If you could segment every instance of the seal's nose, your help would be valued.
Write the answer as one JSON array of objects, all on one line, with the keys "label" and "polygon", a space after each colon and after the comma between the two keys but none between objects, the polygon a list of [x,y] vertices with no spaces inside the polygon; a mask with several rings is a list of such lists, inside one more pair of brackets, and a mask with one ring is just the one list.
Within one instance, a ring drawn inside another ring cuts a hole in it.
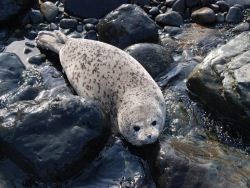
[{"label": "seal's nose", "polygon": [[151,135],[146,136],[150,139],[151,137]]}]

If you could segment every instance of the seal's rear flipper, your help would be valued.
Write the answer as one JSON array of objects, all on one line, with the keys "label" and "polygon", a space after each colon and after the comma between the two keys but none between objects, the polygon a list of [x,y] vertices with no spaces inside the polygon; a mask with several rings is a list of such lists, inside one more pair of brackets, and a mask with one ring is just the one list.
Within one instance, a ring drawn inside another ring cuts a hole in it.
[{"label": "seal's rear flipper", "polygon": [[44,49],[53,51],[54,52],[58,54],[60,50],[68,39],[66,35],[65,35],[59,31],[49,32],[51,31],[40,31],[36,39],[37,46]]}]

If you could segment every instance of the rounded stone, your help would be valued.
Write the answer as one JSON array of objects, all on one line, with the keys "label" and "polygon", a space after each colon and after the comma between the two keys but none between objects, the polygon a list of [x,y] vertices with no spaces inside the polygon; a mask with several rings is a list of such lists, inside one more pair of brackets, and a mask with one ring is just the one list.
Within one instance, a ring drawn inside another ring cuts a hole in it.
[{"label": "rounded stone", "polygon": [[185,13],[186,9],[187,8],[185,4],[185,0],[178,0],[173,4],[172,9],[172,10],[180,13],[183,14]]},{"label": "rounded stone", "polygon": [[76,31],[80,33],[84,31],[82,30],[84,30],[82,25],[79,25],[76,27]]},{"label": "rounded stone", "polygon": [[130,3],[130,1],[128,0],[103,0],[80,0],[82,1],[76,0],[65,0],[64,3],[65,12],[69,13],[71,15],[83,18],[95,18],[99,19],[104,17],[105,15],[118,7],[123,4]]},{"label": "rounded stone", "polygon": [[39,55],[35,55],[28,58],[28,62],[32,64],[39,65],[46,61],[46,56],[43,54],[37,54]]},{"label": "rounded stone", "polygon": [[202,24],[210,24],[215,23],[216,19],[216,18],[215,14],[213,10],[207,7],[204,7],[198,10],[193,12],[191,15],[192,20],[197,23]]},{"label": "rounded stone", "polygon": [[85,24],[89,23],[94,25],[98,24],[99,20],[95,18],[87,18],[83,20],[84,25]]},{"label": "rounded stone", "polygon": [[86,31],[95,30],[95,26],[92,24],[89,23],[85,25],[85,29]]},{"label": "rounded stone", "polygon": [[227,2],[223,1],[219,0],[221,1],[217,1],[216,4],[218,5],[221,12],[227,12],[229,8],[229,4]]},{"label": "rounded stone", "polygon": [[157,44],[147,43],[141,43],[133,45],[125,49],[126,52],[137,60],[149,73],[153,78],[156,78],[160,73],[165,71],[169,68],[173,61],[172,60],[170,51],[166,48],[162,46]]},{"label": "rounded stone", "polygon": [[241,23],[233,28],[232,31],[235,32],[240,32],[249,31],[250,27],[249,23],[245,22],[246,23]]},{"label": "rounded stone", "polygon": [[123,49],[133,44],[143,42],[158,42],[159,38],[158,31],[158,27],[153,20],[148,17],[148,16],[139,6],[130,4],[126,4],[121,6],[114,11],[109,14],[97,24],[97,29],[99,36],[99,40],[106,43],[113,45],[119,48]]},{"label": "rounded stone", "polygon": [[228,23],[232,23],[236,24],[241,22],[243,20],[244,16],[240,8],[236,7],[230,7],[230,8],[227,15],[226,16],[226,22]]},{"label": "rounded stone", "polygon": [[159,14],[160,12],[158,7],[153,7],[149,10],[149,14],[153,16],[155,16]]},{"label": "rounded stone", "polygon": [[90,30],[90,32],[89,30],[84,38],[86,39],[93,40],[98,40],[98,38],[97,34],[95,30]]},{"label": "rounded stone", "polygon": [[64,29],[73,28],[74,28],[78,25],[78,21],[76,19],[72,19],[68,18],[69,19],[62,19],[60,22],[60,27]]},{"label": "rounded stone", "polygon": [[183,19],[181,15],[177,12],[173,11],[169,11],[169,12],[163,14],[159,14],[155,19],[156,23],[160,25],[161,26],[179,26],[183,24]]},{"label": "rounded stone", "polygon": [[42,13],[46,19],[47,20],[50,22],[52,22],[56,17],[59,13],[59,8],[53,3],[49,1],[45,1],[47,2],[41,3],[40,8],[40,9]]}]

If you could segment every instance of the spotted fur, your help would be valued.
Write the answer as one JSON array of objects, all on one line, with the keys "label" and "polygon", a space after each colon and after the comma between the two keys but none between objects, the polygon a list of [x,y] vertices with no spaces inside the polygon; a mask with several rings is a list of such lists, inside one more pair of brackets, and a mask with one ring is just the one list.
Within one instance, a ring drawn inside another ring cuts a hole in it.
[{"label": "spotted fur", "polygon": [[163,96],[158,86],[144,68],[132,57],[123,51],[113,46],[101,42],[82,39],[71,39],[59,32],[55,32],[40,32],[37,38],[37,45],[43,48],[47,48],[59,53],[60,60],[63,68],[70,82],[78,95],[91,98],[98,102],[102,106],[106,113],[110,115],[113,124],[118,127],[119,131],[125,139],[135,145],[139,146],[152,143],[156,141],[164,125],[166,108]]}]

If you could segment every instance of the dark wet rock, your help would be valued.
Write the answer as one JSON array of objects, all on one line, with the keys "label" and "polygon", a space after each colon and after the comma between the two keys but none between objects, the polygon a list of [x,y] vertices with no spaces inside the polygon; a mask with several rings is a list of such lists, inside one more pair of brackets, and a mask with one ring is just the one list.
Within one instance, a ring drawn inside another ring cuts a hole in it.
[{"label": "dark wet rock", "polygon": [[227,2],[223,1],[219,0],[221,1],[217,1],[216,3],[219,7],[221,12],[227,12],[229,8],[229,4]]},{"label": "dark wet rock", "polygon": [[180,14],[184,14],[186,10],[186,8],[187,8],[185,4],[185,0],[177,0],[173,5],[172,7],[173,11],[179,12]]},{"label": "dark wet rock", "polygon": [[1,134],[0,142],[1,148],[8,156],[15,163],[28,174],[44,181],[53,181],[64,180],[68,177],[73,175],[87,165],[91,160],[103,146],[103,134],[106,124],[101,110],[93,103],[72,95],[62,98],[58,97],[53,99],[48,99],[45,101],[25,101],[13,104],[6,108],[0,110],[1,124]]},{"label": "dark wet rock", "polygon": [[186,4],[187,7],[190,8],[195,6],[199,4],[200,2],[200,0],[185,0]]},{"label": "dark wet rock", "polygon": [[33,51],[29,48],[24,48],[24,54],[28,54],[29,53]]},{"label": "dark wet rock", "polygon": [[244,7],[243,6],[239,4],[236,4],[233,6],[241,9],[241,11],[244,11]]},{"label": "dark wet rock", "polygon": [[[1,88],[0,92],[0,96],[6,94],[10,92],[15,91],[22,76],[23,72],[25,69],[24,65],[22,63],[16,54],[10,53],[5,52],[0,54],[0,88]],[[0,99],[0,108],[1,106],[2,101]]]},{"label": "dark wet rock", "polygon": [[27,46],[31,48],[34,48],[35,46],[36,45],[30,42],[25,42],[25,46]]},{"label": "dark wet rock", "polygon": [[163,30],[163,31],[167,33],[171,36],[174,36],[178,34],[182,33],[183,29],[178,27],[165,26]]},{"label": "dark wet rock", "polygon": [[85,29],[86,31],[95,30],[95,26],[92,24],[89,23],[85,25]]},{"label": "dark wet rock", "polygon": [[161,26],[178,26],[178,27],[183,24],[183,19],[181,15],[177,12],[173,11],[169,11],[163,14],[159,14],[155,19],[156,23],[160,25]]},{"label": "dark wet rock", "polygon": [[145,42],[157,42],[159,38],[158,35],[158,27],[147,15],[140,7],[136,5],[127,4],[121,6],[117,9],[109,14],[98,23],[97,28],[99,36],[99,40],[113,45],[122,49],[128,46],[136,43]]},{"label": "dark wet rock", "polygon": [[0,39],[4,39],[8,34],[8,31],[5,29],[0,29]]},{"label": "dark wet rock", "polygon": [[159,14],[160,12],[159,8],[157,7],[152,7],[149,11],[148,13],[153,16],[155,16]]},{"label": "dark wet rock", "polygon": [[87,39],[94,40],[98,40],[98,38],[97,34],[95,30],[91,30],[88,32],[87,33],[85,37]]},{"label": "dark wet rock", "polygon": [[246,22],[245,23],[241,23],[233,28],[232,31],[235,32],[240,32],[249,31],[250,29],[250,24]]},{"label": "dark wet rock", "polygon": [[50,22],[52,22],[56,17],[59,13],[59,8],[53,3],[49,1],[48,1],[41,3],[40,8],[40,9],[42,13],[46,19],[47,20]]},{"label": "dark wet rock", "polygon": [[226,16],[226,22],[231,23],[235,23],[235,24],[239,23],[243,20],[244,16],[240,8],[236,7],[230,7],[230,8],[227,15]]},{"label": "dark wet rock", "polygon": [[250,1],[248,0],[225,0],[230,6],[234,6],[235,4],[239,4],[243,6],[245,8],[250,8]]},{"label": "dark wet rock", "polygon": [[216,110],[219,114],[237,121],[239,130],[250,133],[249,125],[250,119],[250,104],[249,87],[250,79],[249,75],[250,65],[248,60],[249,54],[248,50],[250,45],[249,36],[248,32],[239,35],[228,43],[209,54],[200,65],[197,65],[188,79],[187,86],[191,92],[195,94],[209,107]]},{"label": "dark wet rock", "polygon": [[[249,179],[248,180],[244,178],[244,172],[249,167],[249,162],[248,164],[249,157],[243,154],[233,151],[223,148],[223,146],[209,145],[201,142],[193,141],[190,139],[182,139],[170,138],[167,140],[160,143],[160,151],[158,154],[154,163],[156,171],[155,178],[159,177],[157,183],[156,182],[157,187],[177,187],[192,188],[197,187],[201,188],[214,187],[230,187],[230,188],[237,187],[247,188]],[[148,154],[152,156],[152,149]],[[237,158],[242,157],[242,161]],[[234,165],[238,166],[236,169]],[[239,166],[235,164],[240,164]]]},{"label": "dark wet rock", "polygon": [[32,64],[39,65],[46,61],[46,57],[45,54],[39,54],[37,55],[31,56],[28,60],[28,62]]},{"label": "dark wet rock", "polygon": [[84,31],[83,26],[82,25],[78,25],[76,28],[76,31],[80,33]]},{"label": "dark wet rock", "polygon": [[157,77],[159,74],[169,69],[173,61],[172,62],[171,54],[167,49],[161,46],[156,44],[146,43],[140,43],[142,44],[137,44],[130,46],[124,50],[126,51],[126,52],[137,60],[149,73],[153,78]]},{"label": "dark wet rock", "polygon": [[78,25],[78,21],[75,19],[65,18],[61,20],[60,23],[60,27],[64,29],[73,28],[74,28]]},{"label": "dark wet rock", "polygon": [[70,13],[68,14],[83,18],[95,18],[99,19],[104,17],[105,15],[118,7],[123,4],[129,3],[129,0],[118,0],[120,1],[114,0],[108,0],[110,1],[102,0],[84,0],[80,1],[76,0],[65,0],[64,2],[65,12]]},{"label": "dark wet rock", "polygon": [[84,25],[85,24],[89,23],[94,25],[98,24],[99,20],[95,18],[87,18],[83,20]]},{"label": "dark wet rock", "polygon": [[0,23],[6,21],[4,22],[8,23],[10,19],[16,19],[16,15],[17,15],[23,12],[24,10],[29,8],[30,2],[29,0],[2,0],[0,3],[1,6],[0,11]]},{"label": "dark wet rock", "polygon": [[75,179],[74,183],[67,186],[69,187],[75,188],[78,187],[138,187],[146,187],[155,188],[155,185],[152,180],[150,174],[149,169],[145,161],[133,155],[119,142],[110,147],[103,150],[95,161],[85,169],[90,169],[89,171],[83,170],[80,176]]},{"label": "dark wet rock", "polygon": [[219,13],[220,12],[220,8],[219,5],[215,4],[210,4],[212,5],[208,8],[211,8],[215,13]]},{"label": "dark wet rock", "polygon": [[207,7],[203,7],[205,8],[198,9],[198,10],[193,12],[191,16],[192,20],[197,23],[202,24],[210,24],[215,23],[216,19],[216,18],[215,14],[213,10]]},{"label": "dark wet rock", "polygon": [[150,0],[131,0],[131,3],[136,4],[140,6],[150,5]]}]

